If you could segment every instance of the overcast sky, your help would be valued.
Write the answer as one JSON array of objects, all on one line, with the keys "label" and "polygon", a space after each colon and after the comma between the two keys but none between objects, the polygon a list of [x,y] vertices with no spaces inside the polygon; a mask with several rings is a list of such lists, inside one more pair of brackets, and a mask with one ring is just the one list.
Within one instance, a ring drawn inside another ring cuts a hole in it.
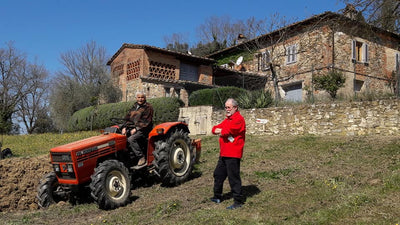
[{"label": "overcast sky", "polygon": [[233,20],[245,20],[251,17],[263,19],[275,13],[290,19],[302,20],[314,15],[329,11],[336,12],[346,6],[338,0],[232,0],[205,0],[201,1],[181,0],[153,0],[149,1],[121,0],[0,0],[0,48],[4,48],[6,42],[14,41],[14,47],[27,54],[28,58],[32,63],[36,57],[38,63],[43,65],[52,73],[63,68],[59,61],[60,53],[78,49],[93,40],[99,45],[106,48],[107,52],[111,57],[124,43],[152,45],[158,47],[165,47],[164,37],[177,33],[188,35],[196,44],[196,29],[208,18],[215,16],[219,17],[228,16]]}]

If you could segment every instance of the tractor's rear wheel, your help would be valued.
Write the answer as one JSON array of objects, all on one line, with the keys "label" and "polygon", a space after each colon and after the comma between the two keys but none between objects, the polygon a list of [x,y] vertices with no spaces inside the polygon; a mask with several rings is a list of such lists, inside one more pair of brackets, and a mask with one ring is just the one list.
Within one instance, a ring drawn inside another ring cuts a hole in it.
[{"label": "tractor's rear wheel", "polygon": [[100,209],[114,209],[125,205],[129,203],[130,197],[131,187],[129,173],[127,169],[122,162],[115,160],[107,160],[99,165],[95,170],[94,174],[91,177],[91,182],[90,187],[91,191],[91,195],[97,203]]},{"label": "tractor's rear wheel", "polygon": [[177,130],[170,135],[170,136],[156,142],[155,145],[155,150],[153,153],[155,159],[153,162],[157,170],[158,174],[160,174],[161,180],[164,185],[172,186],[181,184],[187,180],[192,172],[194,163],[193,158],[194,156],[192,150],[193,147],[190,143],[190,138],[188,137],[188,133],[182,130]]},{"label": "tractor's rear wheel", "polygon": [[68,199],[65,194],[60,188],[55,172],[51,172],[47,174],[46,174],[42,180],[40,182],[38,189],[37,197],[39,206],[43,208],[45,208],[51,205],[59,202],[68,200]]}]

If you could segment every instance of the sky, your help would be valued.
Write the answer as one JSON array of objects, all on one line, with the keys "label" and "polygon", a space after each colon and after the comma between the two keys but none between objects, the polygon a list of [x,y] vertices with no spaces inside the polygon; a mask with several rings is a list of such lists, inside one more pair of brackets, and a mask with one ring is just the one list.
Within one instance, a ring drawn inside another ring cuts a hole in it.
[{"label": "sky", "polygon": [[60,59],[60,54],[80,49],[90,42],[95,41],[97,45],[104,47],[110,57],[125,43],[149,45],[164,48],[166,44],[164,38],[176,33],[188,36],[193,43],[197,43],[196,36],[196,29],[211,17],[221,17],[228,16],[232,21],[243,20],[253,17],[260,20],[277,13],[281,16],[294,21],[299,21],[327,11],[336,12],[345,7],[344,2],[337,0],[218,0],[204,0],[200,1],[182,0],[150,0],[146,1],[124,0],[0,0],[0,48],[5,48],[7,43],[11,41],[16,49],[26,54],[30,62],[44,65],[51,74],[63,69]]}]

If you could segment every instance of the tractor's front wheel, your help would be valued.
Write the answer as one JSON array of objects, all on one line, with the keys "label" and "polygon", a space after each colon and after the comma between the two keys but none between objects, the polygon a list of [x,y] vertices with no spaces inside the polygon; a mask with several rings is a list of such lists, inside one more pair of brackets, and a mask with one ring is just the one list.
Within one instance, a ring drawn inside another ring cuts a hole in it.
[{"label": "tractor's front wheel", "polygon": [[155,143],[155,150],[153,153],[155,159],[153,162],[157,170],[161,177],[162,183],[166,185],[171,186],[177,185],[182,183],[188,179],[193,169],[193,165],[194,163],[193,158],[194,156],[192,150],[193,147],[190,142],[190,138],[188,137],[188,133],[181,130],[177,130],[170,135],[170,136],[160,140]]},{"label": "tractor's front wheel", "polygon": [[42,180],[40,182],[38,189],[37,197],[39,206],[43,208],[45,208],[51,205],[59,202],[68,200],[64,191],[62,191],[59,185],[55,172],[51,172],[47,174],[46,174]]},{"label": "tractor's front wheel", "polygon": [[91,182],[90,187],[91,191],[91,195],[98,205],[100,209],[114,209],[125,205],[129,203],[130,197],[131,187],[129,173],[127,169],[122,162],[115,160],[107,160],[102,163],[96,168],[94,173],[91,177]]}]

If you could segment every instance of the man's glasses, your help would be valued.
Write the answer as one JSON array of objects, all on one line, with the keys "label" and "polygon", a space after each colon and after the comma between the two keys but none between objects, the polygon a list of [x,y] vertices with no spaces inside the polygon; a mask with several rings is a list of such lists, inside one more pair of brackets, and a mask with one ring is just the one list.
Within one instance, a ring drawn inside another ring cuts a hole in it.
[{"label": "man's glasses", "polygon": [[231,109],[236,107],[234,106],[230,106],[232,107],[225,106],[225,109]]}]

